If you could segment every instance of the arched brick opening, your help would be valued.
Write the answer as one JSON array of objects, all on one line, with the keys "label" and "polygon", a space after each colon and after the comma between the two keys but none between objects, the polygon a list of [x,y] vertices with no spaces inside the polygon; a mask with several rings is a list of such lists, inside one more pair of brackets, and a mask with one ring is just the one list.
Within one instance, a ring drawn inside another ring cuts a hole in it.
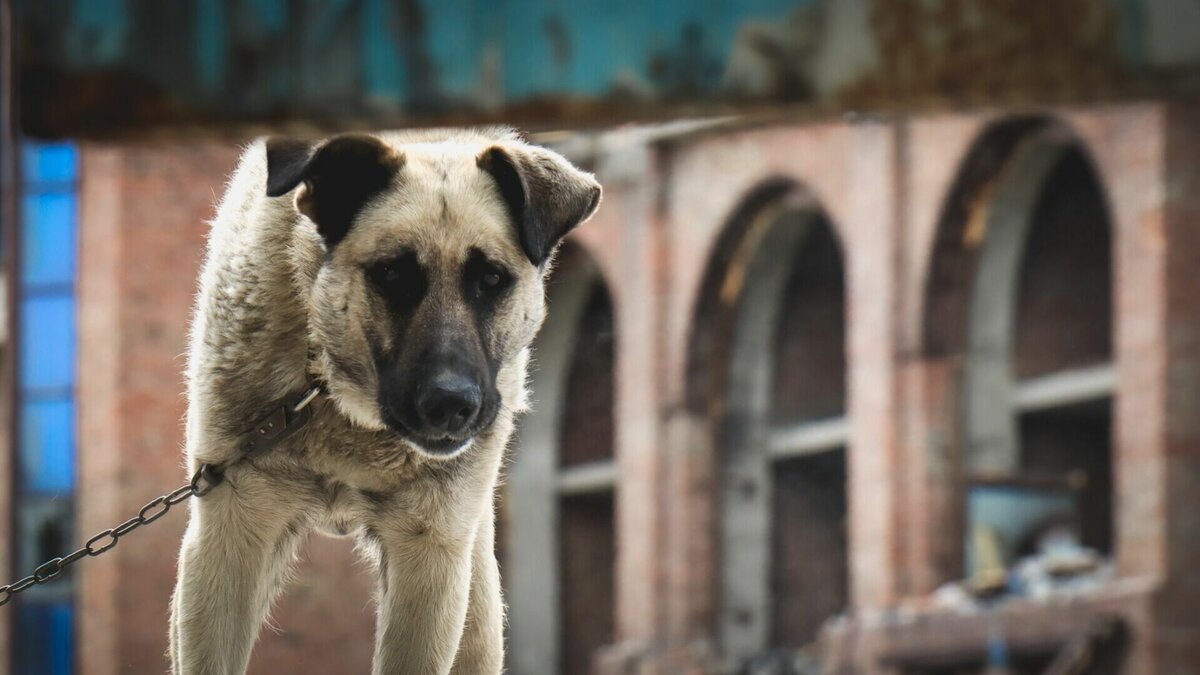
[{"label": "arched brick opening", "polygon": [[[1112,401],[1115,378],[1112,367],[1112,235],[1104,192],[1084,146],[1064,124],[1041,116],[1001,120],[987,127],[970,150],[942,209],[926,286],[921,358],[949,365],[946,400],[957,408],[944,417],[953,428],[937,430],[948,443],[946,480],[957,504],[943,530],[948,533],[938,566],[947,581],[1031,553],[1039,528],[1069,520],[1084,544],[1112,553]],[[1000,556],[979,557],[980,539],[999,540]],[[1020,509],[1030,513],[1024,520],[1013,514]]]},{"label": "arched brick opening", "polygon": [[845,275],[842,252],[834,227],[814,197],[796,184],[781,180],[766,182],[743,202],[717,243],[701,290],[689,355],[689,407],[708,418],[714,433],[720,489],[715,524],[719,560],[715,591],[719,601],[714,626],[723,656],[733,664],[741,664],[775,647],[800,647],[813,641],[823,620],[846,607],[848,593],[846,462],[846,348]]},{"label": "arched brick opening", "polygon": [[782,177],[765,181],[749,193],[730,217],[727,225],[714,245],[697,297],[688,348],[686,401],[689,411],[699,416],[718,417],[722,415],[727,386],[728,369],[716,365],[728,362],[735,301],[725,290],[729,270],[739,263],[736,258],[758,215],[787,198],[795,188],[792,182]]},{"label": "arched brick opening", "polygon": [[510,671],[517,674],[586,673],[597,649],[614,641],[615,560],[614,373],[615,347],[614,314],[611,296],[596,264],[584,248],[569,241],[560,250],[556,267],[547,281],[547,320],[534,346],[530,382],[532,410],[520,425],[509,475],[503,533],[507,545],[502,557],[510,612]]}]

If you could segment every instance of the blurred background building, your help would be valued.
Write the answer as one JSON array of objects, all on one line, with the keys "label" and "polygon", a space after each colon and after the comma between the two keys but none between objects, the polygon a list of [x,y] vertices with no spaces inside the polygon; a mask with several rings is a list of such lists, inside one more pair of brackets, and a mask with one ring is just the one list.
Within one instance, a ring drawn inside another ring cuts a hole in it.
[{"label": "blurred background building", "polygon": [[[181,483],[185,333],[209,219],[242,143],[258,134],[498,122],[520,125],[598,175],[607,192],[598,216],[568,239],[548,288],[549,316],[536,348],[532,413],[521,422],[501,495],[498,549],[510,608],[508,669],[516,675],[599,673],[1200,673],[1200,44],[1200,3],[1189,0],[716,0],[705,2],[402,0],[4,0],[2,10],[0,225],[5,291],[0,399],[0,577],[19,578]],[[0,609],[0,665],[13,673],[162,673],[168,604],[184,517],[175,513]],[[344,541],[313,538],[255,651],[251,672],[368,673],[372,639],[371,576]]]}]

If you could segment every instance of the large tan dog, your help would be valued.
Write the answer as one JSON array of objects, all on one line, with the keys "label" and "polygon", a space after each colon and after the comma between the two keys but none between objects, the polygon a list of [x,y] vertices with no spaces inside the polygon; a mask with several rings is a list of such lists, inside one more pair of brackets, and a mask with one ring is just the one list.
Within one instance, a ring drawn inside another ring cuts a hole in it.
[{"label": "large tan dog", "polygon": [[[602,191],[594,179],[551,151],[526,144],[508,131],[343,135],[320,143],[274,140],[252,144],[244,154],[213,224],[192,331],[189,365],[188,462],[222,467],[222,481],[194,502],[181,553],[171,620],[172,670],[179,675],[244,673],[253,644],[302,534],[312,529],[356,537],[379,571],[375,674],[500,673],[503,664],[503,606],[493,544],[493,492],[516,414],[523,410],[529,346],[544,317],[544,276],[560,238],[595,212]],[[304,427],[277,447],[242,460],[249,431],[285,399],[315,382],[328,394]]]}]

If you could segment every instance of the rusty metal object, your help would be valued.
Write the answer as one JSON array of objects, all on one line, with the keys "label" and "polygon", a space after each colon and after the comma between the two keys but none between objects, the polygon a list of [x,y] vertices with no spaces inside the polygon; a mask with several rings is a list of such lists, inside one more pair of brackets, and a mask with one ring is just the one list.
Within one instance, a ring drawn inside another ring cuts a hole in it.
[{"label": "rusty metal object", "polygon": [[1130,91],[1130,74],[1123,61],[1117,34],[1121,18],[1110,3],[1076,0],[1047,3],[1036,0],[890,0],[873,2],[870,27],[880,54],[879,69],[840,91],[839,100],[848,105],[867,105],[880,102],[983,104],[1093,100]]},{"label": "rusty metal object", "polygon": [[[425,0],[344,0],[338,3],[254,2],[247,0],[194,0],[172,3],[126,3],[107,15],[83,11],[72,0],[14,0],[18,12],[23,129],[31,135],[109,137],[211,132],[242,136],[280,125],[312,130],[504,122],[536,129],[600,126],[618,122],[757,112],[782,106],[823,113],[864,108],[892,111],[929,107],[1097,101],[1132,96],[1177,96],[1200,91],[1200,50],[1184,50],[1168,72],[1147,63],[1146,44],[1162,37],[1143,19],[1151,9],[1147,0],[1118,3],[1087,0],[747,0],[707,11],[680,0],[666,0],[653,8],[621,5],[598,12],[589,3],[552,7],[529,0],[444,5]],[[1200,30],[1200,12],[1184,13],[1175,33]]]}]

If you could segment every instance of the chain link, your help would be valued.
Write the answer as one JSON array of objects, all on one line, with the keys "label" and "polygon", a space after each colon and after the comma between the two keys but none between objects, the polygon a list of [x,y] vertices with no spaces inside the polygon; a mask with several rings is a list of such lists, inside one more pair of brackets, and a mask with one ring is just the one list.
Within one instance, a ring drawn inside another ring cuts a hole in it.
[{"label": "chain link", "polygon": [[85,557],[96,557],[115,547],[120,539],[142,526],[150,523],[167,514],[171,508],[191,497],[205,494],[216,486],[211,483],[212,469],[209,465],[202,465],[189,482],[173,491],[148,502],[137,515],[114,528],[103,530],[87,540],[84,546],[65,556],[52,559],[35,569],[33,574],[7,585],[0,586],[0,606],[7,604],[17,594],[33,586],[43,584],[59,578],[71,565]]},{"label": "chain link", "polygon": [[[188,483],[145,504],[134,517],[114,527],[101,531],[86,541],[84,546],[65,556],[52,559],[37,567],[32,574],[19,580],[0,587],[0,606],[8,604],[14,596],[33,586],[43,584],[59,578],[71,565],[85,557],[98,556],[116,547],[122,537],[164,516],[175,506],[192,497],[203,497],[223,481],[225,468],[244,459],[248,454],[244,452],[236,456],[223,467],[209,464],[201,464]],[[322,391],[319,385],[314,385],[300,395],[296,403],[287,406],[293,415],[297,415],[306,409]],[[310,416],[287,418],[284,431],[293,433],[307,422]]]}]

